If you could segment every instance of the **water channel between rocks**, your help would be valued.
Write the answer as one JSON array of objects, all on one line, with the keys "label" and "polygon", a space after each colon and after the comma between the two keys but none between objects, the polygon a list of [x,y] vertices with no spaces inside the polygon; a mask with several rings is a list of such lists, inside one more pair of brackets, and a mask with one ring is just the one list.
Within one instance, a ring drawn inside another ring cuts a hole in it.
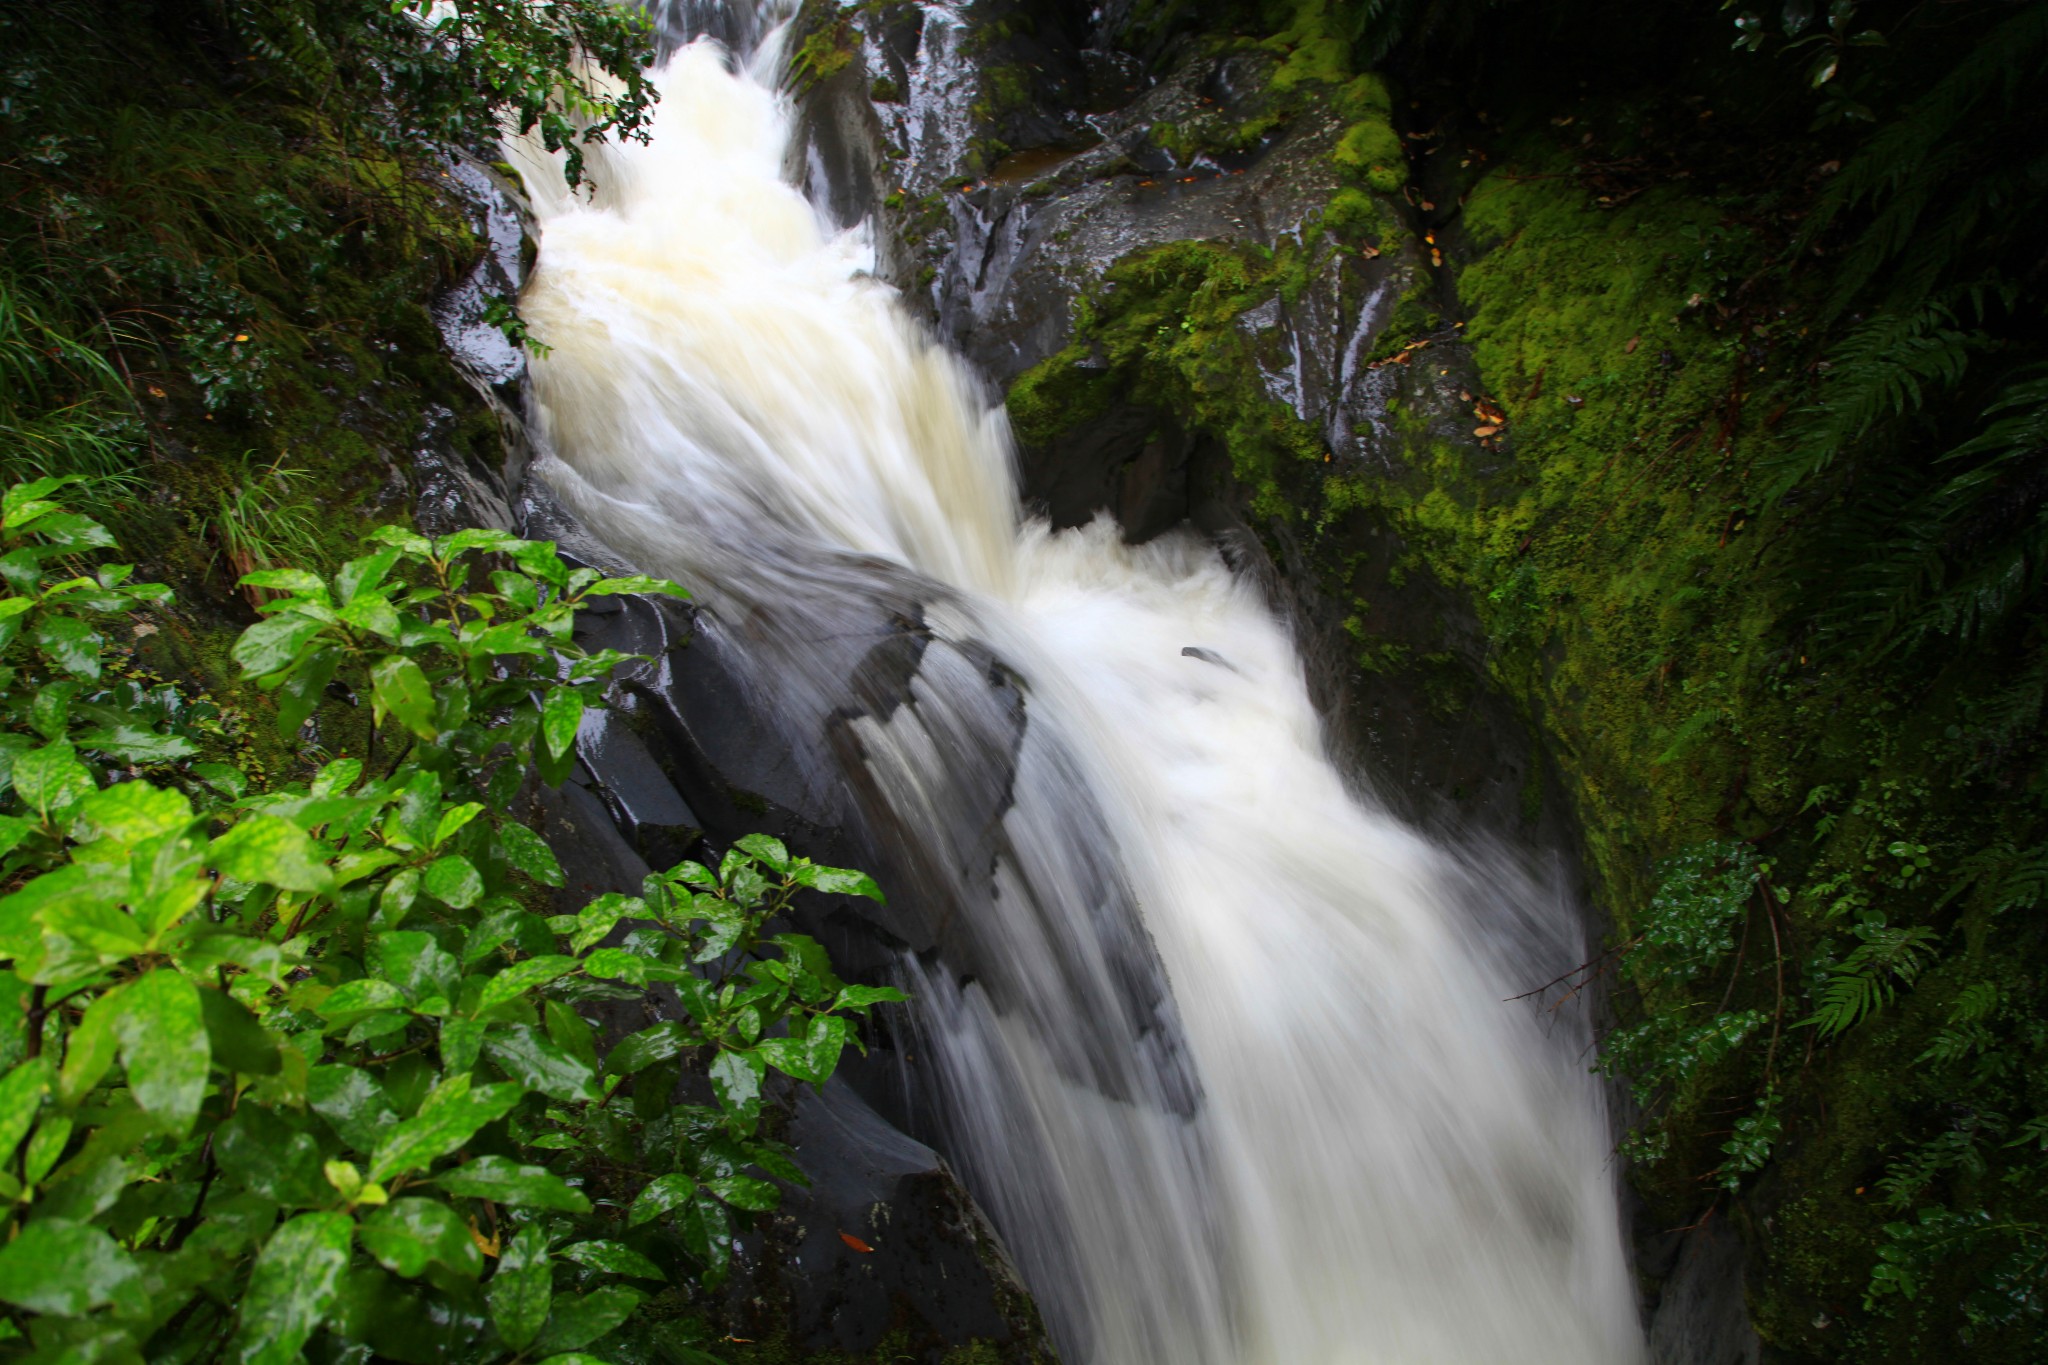
[{"label": "water channel between rocks", "polygon": [[1206,542],[1183,530],[1131,547],[1108,521],[1060,533],[1021,519],[1006,419],[875,279],[865,231],[838,232],[782,177],[791,114],[773,89],[781,30],[757,20],[722,30],[756,46],[738,59],[703,41],[668,61],[653,141],[593,155],[593,188],[573,195],[534,149],[517,147],[542,225],[542,252],[522,310],[549,349],[532,368],[536,416],[553,452],[535,471],[615,551],[687,584],[742,654],[753,702],[809,756],[802,779],[861,830],[892,893],[901,966],[948,1153],[1006,1241],[1070,1365],[1353,1365],[1440,1362],[1625,1365],[1641,1354],[1598,1089],[1585,1072],[1585,1038],[1514,1003],[1531,951],[1546,959],[1577,947],[1570,912],[1498,859],[1438,846],[1356,796],[1329,758],[1288,628]]}]

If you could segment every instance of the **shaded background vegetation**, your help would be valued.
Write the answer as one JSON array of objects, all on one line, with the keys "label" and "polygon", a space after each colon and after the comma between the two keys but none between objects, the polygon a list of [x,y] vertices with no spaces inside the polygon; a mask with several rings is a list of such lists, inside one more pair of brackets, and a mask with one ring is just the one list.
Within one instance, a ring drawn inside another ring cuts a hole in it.
[{"label": "shaded background vegetation", "polygon": [[[1119,366],[1187,389],[1193,420],[1319,472],[1270,495],[1316,526],[1391,525],[1404,537],[1403,569],[1469,595],[1489,632],[1491,679],[1535,716],[1575,805],[1612,940],[1580,977],[1619,986],[1610,1056],[1642,1104],[1628,1145],[1649,1225],[1736,1220],[1753,1252],[1752,1309],[1779,1359],[1906,1361],[1957,1348],[1989,1362],[2041,1359],[2048,1247],[2048,1035],[2041,905],[2048,879],[2042,726],[2048,674],[2042,619],[2048,460],[2048,339],[2042,331],[2048,183],[2048,5],[2000,0],[1729,5],[1563,0],[1313,0],[1231,4],[1138,0],[1112,14],[1132,52],[1163,68],[1189,43],[1261,45],[1290,73],[1279,103],[1334,99],[1367,132],[1352,140],[1361,191],[1331,209],[1335,237],[1431,232],[1444,258],[1373,357],[1385,363],[1462,318],[1487,390],[1474,400],[1492,459],[1412,421],[1393,474],[1326,468],[1194,381],[1215,360],[1200,349],[1271,283],[1228,252],[1201,248],[1122,268],[1123,304],[1098,316]],[[356,530],[410,501],[407,452],[423,426],[495,459],[496,425],[444,360],[423,303],[478,250],[430,140],[479,145],[501,111],[533,119],[563,35],[530,32],[505,63],[469,51],[422,58],[407,19],[372,1],[67,0],[0,11],[0,474],[89,473],[95,507],[184,602],[125,666],[232,698],[208,724],[257,772],[298,761],[250,717],[269,701],[228,687],[225,645],[251,617],[235,577],[275,561],[332,566]],[[1360,669],[1417,668],[1360,607]],[[590,4],[588,41],[623,56],[630,35]],[[1172,351],[1148,344],[1156,314],[1201,322]],[[1399,193],[1409,222],[1383,223],[1363,190]],[[645,93],[631,86],[612,131],[631,134]]]}]

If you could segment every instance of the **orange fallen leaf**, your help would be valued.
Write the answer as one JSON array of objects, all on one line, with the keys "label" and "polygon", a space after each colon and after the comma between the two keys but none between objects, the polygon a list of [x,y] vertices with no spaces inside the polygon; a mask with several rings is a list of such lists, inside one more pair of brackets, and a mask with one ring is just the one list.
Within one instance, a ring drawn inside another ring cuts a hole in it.
[{"label": "orange fallen leaf", "polygon": [[1487,424],[1475,428],[1473,433],[1475,437],[1485,438],[1497,435],[1500,429],[1497,425]]},{"label": "orange fallen leaf", "polygon": [[1626,344],[1624,349],[1626,353],[1634,353],[1638,346],[1640,340],[1639,336],[1632,336]]},{"label": "orange fallen leaf", "polygon": [[842,1231],[838,1234],[843,1242],[852,1249],[863,1254],[872,1253],[873,1249],[869,1244],[851,1234]]}]

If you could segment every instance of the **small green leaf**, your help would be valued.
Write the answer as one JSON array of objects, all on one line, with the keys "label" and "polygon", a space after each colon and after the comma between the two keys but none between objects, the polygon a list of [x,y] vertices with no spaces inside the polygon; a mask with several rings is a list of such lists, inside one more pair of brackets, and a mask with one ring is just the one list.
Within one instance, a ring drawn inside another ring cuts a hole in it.
[{"label": "small green leaf", "polygon": [[433,553],[432,543],[409,527],[397,525],[385,525],[374,530],[365,537],[366,542],[391,546],[405,557],[421,558]]},{"label": "small green leaf", "polygon": [[474,1279],[481,1273],[483,1257],[467,1225],[444,1203],[417,1197],[397,1198],[364,1221],[359,1233],[363,1245],[385,1268],[405,1278],[417,1278],[433,1262],[462,1277]]},{"label": "small green leaf", "polygon": [[686,1248],[704,1267],[703,1277],[707,1285],[715,1286],[722,1281],[730,1266],[732,1255],[731,1219],[726,1206],[707,1192],[699,1191],[687,1204],[677,1211],[674,1221]]},{"label": "small green leaf", "polygon": [[401,618],[386,596],[373,591],[360,593],[340,609],[336,616],[342,623],[375,635],[387,641],[395,642],[401,630]]},{"label": "small green leaf", "polygon": [[92,793],[82,800],[79,815],[103,835],[125,843],[132,843],[188,825],[193,819],[191,803],[182,792],[157,787],[140,780],[123,782]]},{"label": "small green leaf", "polygon": [[576,927],[571,936],[571,948],[578,953],[583,952],[608,936],[621,918],[645,916],[647,908],[643,900],[614,893],[608,893],[595,899],[578,914]]},{"label": "small green leaf", "polygon": [[248,779],[239,769],[227,764],[204,762],[191,765],[191,771],[209,786],[225,795],[232,801],[239,801],[248,791]]},{"label": "small green leaf", "polygon": [[36,627],[36,640],[40,652],[53,667],[81,678],[97,680],[101,673],[101,653],[105,642],[103,637],[83,621],[67,616],[45,614]]},{"label": "small green leaf", "polygon": [[284,1365],[297,1360],[301,1349],[323,1320],[334,1302],[348,1264],[354,1223],[346,1214],[330,1212],[301,1213],[275,1231],[257,1257],[240,1304],[240,1329],[231,1347],[234,1359],[244,1365]]},{"label": "small green leaf", "polygon": [[120,1008],[113,1025],[131,1093],[144,1110],[160,1116],[180,1134],[188,1128],[205,1096],[210,1049],[198,988],[183,974],[171,968],[159,968],[132,982],[118,993]]},{"label": "small green leaf", "polygon": [[498,827],[496,833],[507,863],[540,884],[560,888],[564,883],[562,870],[553,852],[539,835],[522,825],[509,822]]},{"label": "small green leaf", "polygon": [[493,528],[464,528],[441,538],[435,543],[433,551],[436,557],[445,560],[465,551],[480,550],[495,552],[509,552],[529,544],[508,532]]},{"label": "small green leaf", "polygon": [[322,1116],[351,1147],[364,1152],[372,1149],[399,1120],[398,1112],[381,1084],[366,1072],[354,1067],[324,1065],[311,1068],[307,1081],[307,1098],[314,1111]]},{"label": "small green leaf", "polygon": [[659,1281],[667,1278],[660,1268],[644,1255],[616,1241],[595,1240],[577,1243],[563,1248],[559,1254],[562,1258],[601,1271]]},{"label": "small green leaf", "polygon": [[892,987],[880,987],[861,985],[848,985],[841,989],[833,1005],[833,1009],[862,1008],[882,1003],[898,1003],[907,1001],[909,997],[902,990]]},{"label": "small green leaf", "polygon": [[276,1075],[281,1069],[281,1056],[276,1042],[249,1009],[224,991],[202,988],[198,994],[213,1061],[230,1072],[251,1075]]},{"label": "small green leaf", "polygon": [[482,812],[484,805],[475,801],[448,808],[443,811],[437,824],[430,846],[437,848]]},{"label": "small green leaf", "polygon": [[314,1008],[321,1016],[337,1024],[349,1022],[363,1015],[394,1008],[402,1008],[408,1003],[401,987],[391,981],[372,979],[356,979],[338,987]]},{"label": "small green leaf", "polygon": [[431,684],[423,670],[411,659],[402,655],[391,655],[379,661],[371,671],[372,689],[376,715],[379,720],[387,713],[420,738],[431,741],[438,736],[433,721],[435,699]]},{"label": "small green leaf", "polygon": [[547,955],[522,961],[500,971],[487,982],[478,999],[475,1013],[483,1014],[575,969],[578,964],[574,958],[560,955]]},{"label": "small green leaf", "polygon": [[70,742],[60,741],[17,755],[14,760],[12,774],[16,790],[26,804],[45,816],[65,811],[96,789],[91,773],[77,758]]},{"label": "small green leaf", "polygon": [[506,1115],[518,1104],[525,1091],[518,1083],[507,1082],[472,1088],[467,1075],[458,1075],[440,1084],[414,1117],[396,1124],[376,1147],[368,1178],[380,1183],[393,1176],[423,1166],[465,1144],[482,1126]]},{"label": "small green leaf", "polygon": [[544,1011],[548,1036],[556,1045],[588,1067],[594,1074],[599,1066],[594,1033],[589,1024],[568,1005],[556,1000],[547,1000]]},{"label": "small green leaf", "polygon": [[432,934],[400,931],[380,933],[376,939],[378,971],[381,975],[404,990],[409,999],[416,1002],[435,996],[445,999],[453,997],[458,989],[460,969],[453,955],[442,949]]},{"label": "small green leaf", "polygon": [[589,586],[585,591],[585,596],[603,596],[623,594],[643,594],[650,593],[685,598],[691,597],[689,592],[673,582],[645,575],[634,575],[601,580]]},{"label": "small green leaf", "polygon": [[277,732],[287,740],[296,737],[304,723],[317,709],[343,657],[342,649],[333,645],[321,645],[312,649],[277,690]]},{"label": "small green leaf", "polygon": [[49,1092],[54,1082],[53,1068],[47,1058],[38,1057],[21,1063],[0,1080],[0,1165],[9,1160],[39,1115],[43,1097]]},{"label": "small green leaf", "polygon": [[766,1067],[765,1059],[754,1050],[725,1049],[721,1051],[709,1069],[713,1089],[720,1104],[731,1118],[749,1129],[758,1118],[760,1107],[760,1089]]},{"label": "small green leaf", "polygon": [[334,874],[326,865],[318,845],[293,822],[278,816],[252,813],[212,844],[208,857],[214,867],[225,876],[247,882],[271,885],[294,891],[313,892],[331,889]]},{"label": "small green leaf", "polygon": [[496,1271],[489,1283],[488,1298],[493,1323],[504,1341],[515,1350],[523,1350],[539,1334],[549,1315],[552,1296],[552,1274],[545,1231],[531,1224],[520,1231],[505,1248]]},{"label": "small green leaf", "polygon": [[734,1175],[709,1179],[704,1182],[704,1187],[723,1201],[735,1207],[751,1211],[767,1211],[776,1208],[780,1201],[780,1191],[770,1182],[753,1177]]},{"label": "small green leaf", "polygon": [[44,1217],[26,1225],[0,1251],[0,1299],[35,1312],[74,1317],[140,1289],[140,1276],[133,1258],[100,1228],[60,1218]]},{"label": "small green leaf", "polygon": [[94,1000],[68,1039],[58,1083],[59,1100],[67,1106],[75,1104],[93,1089],[112,1066],[119,1045],[114,1025],[121,1006],[118,992],[109,992]]},{"label": "small green leaf", "polygon": [[287,568],[258,570],[242,575],[238,580],[238,586],[250,586],[292,595],[308,595],[324,600],[327,592],[326,585],[318,575],[304,570]]},{"label": "small green leaf", "polygon": [[522,1165],[502,1156],[483,1156],[434,1177],[435,1182],[452,1194],[517,1206],[540,1208],[575,1214],[588,1213],[591,1206],[585,1194],[543,1167]]},{"label": "small green leaf", "polygon": [[645,1297],[639,1291],[613,1284],[581,1296],[557,1296],[547,1324],[533,1349],[544,1357],[560,1352],[575,1350],[609,1334],[628,1318]]},{"label": "small green leaf", "polygon": [[799,883],[824,893],[862,896],[880,903],[887,899],[870,876],[857,870],[818,866],[798,867],[792,874]]},{"label": "small green leaf", "polygon": [[697,1184],[689,1176],[678,1172],[673,1172],[657,1178],[642,1189],[629,1208],[628,1227],[638,1227],[689,1201],[695,1192]]},{"label": "small green leaf", "polygon": [[476,904],[484,893],[484,884],[480,873],[468,859],[459,855],[448,855],[438,859],[423,869],[420,886],[429,895],[456,909],[466,909]]},{"label": "small green leaf", "polygon": [[293,612],[287,612],[257,623],[245,630],[231,650],[231,658],[241,666],[244,678],[268,678],[290,667],[298,658],[304,646],[327,627],[323,621]]},{"label": "small green leaf", "polygon": [[654,1064],[671,1059],[685,1050],[702,1042],[701,1036],[692,1028],[678,1020],[665,1020],[627,1037],[612,1048],[606,1057],[606,1071],[611,1074],[628,1075]]},{"label": "small green leaf", "polygon": [[557,686],[546,695],[541,712],[541,733],[549,754],[558,759],[567,758],[573,746],[586,708],[580,694],[572,688]]},{"label": "small green leaf", "polygon": [[232,1117],[212,1133],[214,1154],[221,1173],[229,1182],[287,1207],[315,1207],[331,1203],[330,1187],[325,1177],[319,1141],[309,1125],[294,1115],[284,1115],[246,1099],[238,1104]]},{"label": "small green leaf", "polygon": [[512,1025],[495,1028],[485,1041],[484,1052],[507,1073],[528,1087],[560,1100],[594,1102],[601,1099],[593,1069],[552,1042],[530,1025]]},{"label": "small green leaf", "polygon": [[778,872],[788,872],[791,860],[785,845],[779,840],[765,834],[755,833],[743,836],[735,841],[734,846],[754,856]]},{"label": "small green leaf", "polygon": [[198,747],[190,741],[175,735],[165,734],[131,723],[116,723],[97,726],[76,732],[75,741],[81,748],[97,751],[137,764],[156,764],[169,763],[196,753]]}]

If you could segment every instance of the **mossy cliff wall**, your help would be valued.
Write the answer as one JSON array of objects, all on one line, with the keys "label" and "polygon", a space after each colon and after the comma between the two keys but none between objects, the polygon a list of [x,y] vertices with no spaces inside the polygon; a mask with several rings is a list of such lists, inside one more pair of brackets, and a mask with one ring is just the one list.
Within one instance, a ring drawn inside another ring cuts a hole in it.
[{"label": "mossy cliff wall", "polygon": [[1361,75],[1337,7],[1306,2],[1274,16],[1158,17],[1171,6],[1125,6],[1072,60],[1095,73],[1151,63],[1142,94],[1103,94],[1085,132],[968,167],[964,183],[878,121],[898,280],[1010,402],[1026,494],[1063,525],[1108,509],[1139,539],[1187,520],[1216,537],[1297,615],[1322,703],[1371,779],[1423,816],[1545,843],[1568,825],[1590,889],[1597,956],[1548,995],[1608,1001],[1611,1065],[1625,1074],[1621,1132],[1657,1359],[1693,1359],[1659,1302],[1696,1295],[1677,1250],[1738,1234],[1748,1259],[1732,1289],[1759,1334],[1734,1349],[1778,1361],[1910,1361],[1955,1348],[1987,1361],[2038,1359],[2041,1074],[2039,890],[2026,851],[2040,843],[2039,671],[2030,638],[1969,650],[1872,653],[1816,625],[1844,554],[1838,492],[1783,495],[1782,470],[1825,373],[1823,267],[1786,262],[1827,165],[1795,137],[1761,152],[1714,121],[1756,95],[1751,74],[1698,61],[1657,91],[1525,76],[1509,90]]}]

